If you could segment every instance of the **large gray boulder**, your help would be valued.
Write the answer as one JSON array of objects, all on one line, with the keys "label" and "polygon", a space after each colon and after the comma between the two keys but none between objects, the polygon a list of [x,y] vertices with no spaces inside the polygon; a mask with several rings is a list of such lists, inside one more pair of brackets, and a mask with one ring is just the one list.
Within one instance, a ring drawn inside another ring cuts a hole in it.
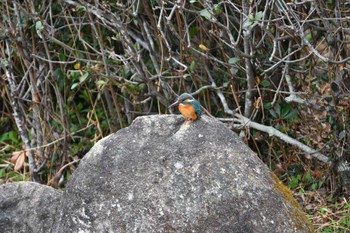
[{"label": "large gray boulder", "polygon": [[182,125],[184,120],[181,116],[169,115],[139,117],[130,126],[98,142],[84,158],[69,182],[62,199],[62,205],[53,232],[138,232],[142,233],[153,232],[216,232],[220,233],[229,232],[255,232],[311,232],[310,226],[289,191],[271,174],[269,170],[249,148],[233,133],[221,123],[212,118],[204,117],[190,125]]},{"label": "large gray boulder", "polygon": [[62,192],[59,191],[47,186],[32,182],[19,182],[15,183],[12,183],[0,185],[0,233],[45,233],[50,232],[56,212],[56,210],[59,205]]}]

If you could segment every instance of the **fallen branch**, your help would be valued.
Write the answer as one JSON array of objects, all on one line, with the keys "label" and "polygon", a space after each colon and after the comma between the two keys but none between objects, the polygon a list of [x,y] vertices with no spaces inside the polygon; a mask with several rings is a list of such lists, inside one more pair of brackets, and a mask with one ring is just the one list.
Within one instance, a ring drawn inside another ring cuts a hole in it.
[{"label": "fallen branch", "polygon": [[[247,127],[252,128],[258,130],[262,132],[268,133],[270,137],[275,136],[282,140],[283,141],[291,145],[293,145],[297,147],[306,153],[319,160],[329,165],[331,162],[328,157],[316,150],[287,135],[283,133],[271,126],[267,126],[254,122],[247,118],[241,115],[236,113],[235,118],[231,118],[231,122],[239,123],[238,127]],[[226,121],[229,119],[220,119],[220,118],[218,120],[222,121]]]},{"label": "fallen branch", "polygon": [[309,154],[313,157],[327,164],[329,164],[330,163],[329,158],[316,150],[311,148],[297,140],[283,133],[276,129],[271,126],[267,126],[254,122],[243,116],[238,114],[235,114],[236,119],[235,117],[234,122],[239,122],[241,125],[256,129],[260,131],[268,133],[270,137],[275,136],[287,143],[298,147],[299,148],[303,151]]}]

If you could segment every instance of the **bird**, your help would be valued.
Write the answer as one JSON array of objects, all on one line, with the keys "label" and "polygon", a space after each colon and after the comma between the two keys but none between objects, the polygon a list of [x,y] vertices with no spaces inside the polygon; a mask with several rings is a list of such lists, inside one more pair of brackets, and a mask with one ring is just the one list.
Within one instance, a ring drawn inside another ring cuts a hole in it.
[{"label": "bird", "polygon": [[187,124],[193,122],[201,117],[202,114],[201,107],[200,103],[191,95],[187,93],[183,93],[177,98],[176,102],[175,102],[168,107],[170,108],[176,106],[178,106],[179,112],[183,115],[185,119],[185,123],[183,124]]}]

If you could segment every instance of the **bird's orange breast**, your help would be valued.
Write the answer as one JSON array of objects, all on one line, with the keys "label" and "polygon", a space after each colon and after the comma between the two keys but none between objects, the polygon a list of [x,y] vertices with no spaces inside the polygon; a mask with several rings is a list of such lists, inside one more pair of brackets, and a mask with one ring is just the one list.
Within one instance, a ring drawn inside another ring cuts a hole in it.
[{"label": "bird's orange breast", "polygon": [[179,106],[179,110],[182,115],[187,119],[191,118],[192,120],[196,120],[197,118],[197,114],[196,116],[195,109],[189,104],[180,104]]}]

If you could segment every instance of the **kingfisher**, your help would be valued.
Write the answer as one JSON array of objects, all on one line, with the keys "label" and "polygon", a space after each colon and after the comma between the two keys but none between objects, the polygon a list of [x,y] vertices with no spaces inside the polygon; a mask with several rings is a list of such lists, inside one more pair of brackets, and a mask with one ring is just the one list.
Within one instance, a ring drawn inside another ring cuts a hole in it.
[{"label": "kingfisher", "polygon": [[191,95],[187,93],[182,93],[174,103],[169,106],[169,108],[173,107],[174,106],[178,106],[179,112],[183,115],[185,119],[185,123],[184,124],[190,123],[198,119],[199,119],[202,114],[201,107],[200,103]]}]

